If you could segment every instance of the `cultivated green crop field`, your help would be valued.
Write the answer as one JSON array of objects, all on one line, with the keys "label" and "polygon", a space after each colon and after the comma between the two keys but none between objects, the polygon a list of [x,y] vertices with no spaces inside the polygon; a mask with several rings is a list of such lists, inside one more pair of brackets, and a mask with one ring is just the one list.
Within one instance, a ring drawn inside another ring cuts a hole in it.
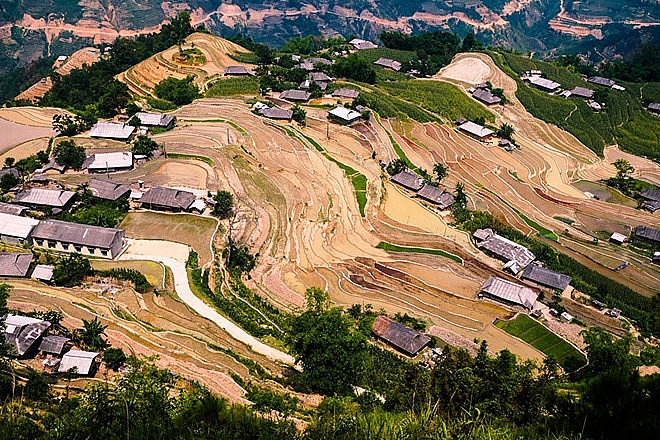
[{"label": "cultivated green crop field", "polygon": [[508,333],[520,338],[542,352],[547,356],[551,356],[557,360],[559,364],[567,370],[576,368],[586,363],[584,356],[572,346],[562,339],[537,322],[525,315],[520,315],[512,321],[500,321],[495,325]]}]

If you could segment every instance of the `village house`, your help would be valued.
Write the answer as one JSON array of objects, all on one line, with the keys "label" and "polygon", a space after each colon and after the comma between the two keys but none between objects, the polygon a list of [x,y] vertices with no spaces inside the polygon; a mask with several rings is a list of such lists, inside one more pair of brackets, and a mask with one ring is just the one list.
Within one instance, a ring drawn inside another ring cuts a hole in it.
[{"label": "village house", "polygon": [[353,89],[343,88],[339,88],[333,92],[331,96],[334,97],[342,99],[354,99],[358,97],[359,95],[359,91]]},{"label": "village house", "polygon": [[32,272],[30,278],[47,283],[51,282],[53,274],[54,266],[50,265],[36,265]]},{"label": "village house", "polygon": [[526,267],[521,276],[521,279],[528,280],[545,287],[556,290],[563,291],[567,288],[571,281],[571,277],[537,265],[535,264],[531,264]]},{"label": "village house", "polygon": [[39,341],[51,325],[50,322],[39,319],[18,315],[8,314],[5,319],[4,324],[4,339],[6,343],[11,345],[15,348],[17,355],[21,358],[29,357],[36,353]]},{"label": "village house", "polygon": [[373,49],[378,47],[377,45],[370,41],[368,41],[361,39],[356,38],[348,42],[351,45],[357,50]]},{"label": "village house", "polygon": [[647,107],[647,111],[648,110],[651,112],[658,114],[660,114],[660,103],[649,103]]},{"label": "village house", "polygon": [[309,79],[304,80],[301,84],[300,82],[299,89],[305,90],[309,90],[312,86],[312,84],[315,84],[323,91],[327,90],[328,84],[329,83],[317,81],[313,81]]},{"label": "village house", "polygon": [[89,133],[89,137],[117,140],[122,141],[128,141],[135,131],[135,127],[127,124],[108,122],[99,122],[93,126]]},{"label": "village house", "polygon": [[223,76],[255,76],[256,74],[254,71],[244,66],[236,65],[228,66],[224,69]]},{"label": "village house", "polygon": [[174,212],[189,211],[196,198],[195,194],[191,192],[174,188],[162,187],[154,187],[147,191],[140,199],[141,206],[147,209],[173,211]]},{"label": "village house", "polygon": [[89,173],[102,173],[117,172],[131,170],[134,164],[133,159],[133,153],[126,151],[121,151],[119,152],[89,154],[83,163],[82,169],[86,169]]},{"label": "village house", "polygon": [[62,373],[74,370],[77,375],[82,376],[93,376],[98,366],[97,359],[100,353],[76,350],[69,350],[62,358],[59,364],[57,371]]},{"label": "village house", "polygon": [[561,86],[561,84],[539,76],[532,76],[524,78],[524,79],[530,86],[546,92],[548,93],[552,93],[558,90]]},{"label": "village house", "polygon": [[410,171],[405,170],[392,176],[390,179],[392,182],[404,187],[405,188],[415,192],[419,191],[424,185],[423,180],[420,176]]},{"label": "village house", "polygon": [[529,310],[532,310],[537,299],[538,295],[531,289],[495,276],[490,276],[484,283],[480,289],[479,296],[485,296],[503,303],[516,306],[521,306]]},{"label": "village house", "polygon": [[53,214],[68,210],[72,205],[76,196],[75,192],[57,189],[35,188],[31,188],[16,195],[13,202],[30,208],[42,210],[48,208],[52,209]]},{"label": "village house", "polygon": [[70,338],[54,335],[48,335],[43,338],[39,346],[39,351],[48,355],[62,356],[63,352],[69,348],[71,340]]},{"label": "village house", "polygon": [[17,178],[21,177],[17,169],[12,167],[8,168],[6,168],[0,169],[0,179],[1,179],[6,175],[12,175],[16,178]]},{"label": "village house", "polygon": [[347,125],[351,124],[360,120],[362,116],[361,113],[351,109],[346,108],[342,106],[339,106],[328,112],[328,118],[329,118],[342,124]]},{"label": "village house", "polygon": [[28,208],[16,204],[0,202],[0,214],[7,214],[17,216],[22,216],[27,212]]},{"label": "village house", "polygon": [[610,88],[615,85],[615,81],[612,80],[607,78],[596,76],[592,76],[587,79],[588,83],[596,84],[601,86]]},{"label": "village house", "polygon": [[0,252],[0,277],[27,277],[32,261],[33,257],[31,253]]},{"label": "village house", "polygon": [[42,220],[32,231],[31,238],[35,247],[61,252],[72,253],[79,253],[84,255],[111,259],[116,257],[121,251],[124,245],[124,230],[73,223],[56,220]]},{"label": "village house", "polygon": [[459,130],[477,139],[482,141],[491,138],[494,133],[493,131],[480,125],[470,121],[467,121],[458,126]]},{"label": "village house", "polygon": [[570,91],[568,95],[570,97],[575,97],[583,99],[589,99],[593,98],[594,90],[583,87],[577,86],[570,90]]},{"label": "village house", "polygon": [[477,246],[481,247],[496,257],[506,262],[505,268],[509,269],[512,273],[516,274],[526,267],[536,259],[535,255],[531,251],[525,247],[494,233],[493,229],[479,229],[474,232],[473,236],[477,242]]},{"label": "village house", "polygon": [[433,204],[437,205],[438,209],[443,210],[447,209],[456,202],[453,195],[432,185],[424,185],[417,193],[416,195],[421,198]]},{"label": "village house", "polygon": [[637,238],[654,243],[660,244],[660,229],[655,229],[650,227],[644,226],[637,226],[634,233]]},{"label": "village house", "polygon": [[501,98],[491,93],[488,89],[478,88],[472,93],[472,97],[481,102],[487,105],[493,105],[501,103]]},{"label": "village house", "polygon": [[642,208],[647,210],[653,212],[660,210],[660,190],[648,188],[640,192],[640,196],[644,201],[641,206]]},{"label": "village house", "polygon": [[294,102],[306,102],[310,99],[311,95],[310,93],[302,90],[296,90],[290,89],[280,93],[279,98]]},{"label": "village house", "polygon": [[145,112],[138,112],[134,115],[139,121],[141,126],[147,127],[168,128],[174,125],[176,121],[176,117],[172,115],[168,114],[155,113]]},{"label": "village house", "polygon": [[400,71],[400,70],[402,66],[400,62],[390,59],[381,57],[373,63],[375,65],[390,69],[396,71]]},{"label": "village house", "polygon": [[10,214],[0,213],[0,241],[11,244],[31,244],[30,235],[34,227],[39,224],[39,220],[27,217],[16,216]]},{"label": "village house", "polygon": [[290,121],[293,116],[293,111],[279,108],[275,107],[271,108],[266,108],[260,109],[259,113],[260,115],[270,119],[277,120],[286,120]]},{"label": "village house", "polygon": [[333,79],[323,72],[313,72],[308,74],[307,79],[311,81],[313,81],[317,83],[321,82],[325,83],[334,81],[333,80]]},{"label": "village house", "polygon": [[624,243],[627,240],[627,236],[616,232],[613,232],[610,238],[610,242],[620,245]]},{"label": "village house", "polygon": [[414,357],[425,347],[431,342],[431,338],[416,331],[383,315],[379,315],[375,320],[373,326],[373,333],[376,339],[384,342],[409,357]]},{"label": "village house", "polygon": [[104,179],[92,178],[88,183],[87,187],[91,192],[93,196],[100,199],[114,201],[123,198],[128,198],[131,191],[131,189],[129,185],[109,180]]}]

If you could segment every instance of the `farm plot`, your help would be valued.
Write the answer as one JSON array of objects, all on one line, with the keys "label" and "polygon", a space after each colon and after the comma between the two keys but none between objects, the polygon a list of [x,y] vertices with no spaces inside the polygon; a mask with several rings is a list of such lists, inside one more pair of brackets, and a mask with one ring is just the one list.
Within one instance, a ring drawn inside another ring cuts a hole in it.
[{"label": "farm plot", "polygon": [[563,367],[570,371],[577,369],[586,363],[584,355],[571,345],[534,320],[525,315],[520,315],[512,321],[500,321],[495,325],[508,333],[520,338],[548,356],[552,356]]}]

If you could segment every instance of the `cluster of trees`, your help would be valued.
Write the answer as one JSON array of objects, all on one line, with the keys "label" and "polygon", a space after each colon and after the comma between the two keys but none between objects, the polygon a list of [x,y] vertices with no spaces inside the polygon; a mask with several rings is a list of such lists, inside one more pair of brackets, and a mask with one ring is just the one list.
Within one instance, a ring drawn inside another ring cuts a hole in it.
[{"label": "cluster of trees", "polygon": [[152,152],[157,150],[161,148],[159,144],[152,139],[147,136],[143,135],[138,135],[135,139],[132,144],[131,148],[131,152],[135,155],[144,155],[148,156],[152,154]]},{"label": "cluster of trees", "polygon": [[200,97],[199,87],[194,82],[194,76],[190,75],[183,79],[179,79],[172,77],[167,78],[155,86],[154,91],[155,95],[159,98],[170,102],[178,106],[190,104],[192,101]]},{"label": "cluster of trees", "polygon": [[[462,49],[461,39],[455,34],[447,32],[434,31],[430,32],[424,32],[414,35],[409,35],[396,31],[386,31],[380,34],[380,39],[387,48],[394,49],[412,51],[416,52],[418,60],[416,61],[405,63],[403,70],[409,71],[413,69],[419,71],[423,75],[433,75],[442,67],[448,64],[456,53]],[[470,50],[477,47],[478,43],[473,34],[468,34],[465,39],[465,50]]]},{"label": "cluster of trees", "polygon": [[93,196],[92,192],[88,189],[86,185],[82,185],[78,190],[78,203],[71,210],[63,212],[57,215],[58,219],[71,222],[104,227],[115,227],[122,221],[129,209],[129,201],[125,198],[120,198],[114,201],[101,199]]},{"label": "cluster of trees", "polygon": [[97,119],[93,114],[85,113],[83,116],[63,114],[56,114],[53,116],[52,125],[53,129],[63,136],[73,136],[89,129],[96,123]]},{"label": "cluster of trees", "polygon": [[112,117],[128,104],[131,97],[127,86],[115,79],[116,75],[156,53],[183,42],[194,30],[190,23],[190,14],[184,10],[168,24],[162,26],[160,32],[139,36],[134,39],[119,38],[113,45],[109,57],[105,57],[93,64],[72,70],[67,76],[52,75],[53,87],[44,97],[41,101],[41,105],[69,108],[75,111],[85,119],[90,119],[96,117]]},{"label": "cluster of trees", "polygon": [[84,147],[77,145],[73,139],[62,141],[56,144],[53,150],[52,154],[57,164],[58,164],[66,168],[70,168],[76,170],[80,170],[87,156],[86,155]]}]

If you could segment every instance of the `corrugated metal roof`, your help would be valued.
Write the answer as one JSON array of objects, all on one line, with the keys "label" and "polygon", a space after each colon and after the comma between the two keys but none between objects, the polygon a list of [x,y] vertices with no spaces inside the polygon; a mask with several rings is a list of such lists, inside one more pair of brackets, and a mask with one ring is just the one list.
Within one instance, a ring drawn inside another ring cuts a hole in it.
[{"label": "corrugated metal roof", "polygon": [[570,92],[571,96],[575,96],[588,99],[593,97],[594,91],[590,89],[582,87],[576,86]]},{"label": "corrugated metal roof", "polygon": [[88,188],[95,197],[107,200],[116,200],[121,197],[127,195],[131,190],[129,185],[109,180],[94,178],[88,182]]},{"label": "corrugated metal roof", "polygon": [[650,110],[655,111],[660,111],[660,103],[650,103],[647,108]]},{"label": "corrugated metal roof", "polygon": [[615,232],[611,235],[610,240],[611,240],[622,243],[627,240],[627,236],[616,232]]},{"label": "corrugated metal roof", "polygon": [[20,176],[18,171],[16,170],[18,169],[11,167],[13,168],[8,168],[0,169],[0,179],[4,176],[10,174],[17,178]]},{"label": "corrugated metal roof", "polygon": [[7,342],[14,345],[19,356],[24,355],[51,325],[50,322],[30,317],[15,315],[7,315],[5,322],[5,338]]},{"label": "corrugated metal roof", "polygon": [[494,235],[494,231],[489,228],[485,228],[487,229],[478,229],[472,234],[475,239],[480,241],[485,240],[493,236]]},{"label": "corrugated metal roof", "polygon": [[280,93],[279,98],[294,101],[308,101],[312,95],[310,93],[305,91],[299,90],[287,90]]},{"label": "corrugated metal roof", "polygon": [[479,246],[487,250],[500,257],[508,262],[512,261],[516,262],[521,269],[525,267],[535,260],[535,255],[525,247],[496,234],[480,242]]},{"label": "corrugated metal roof", "polygon": [[556,289],[563,290],[570,284],[571,280],[570,276],[556,272],[552,270],[531,264],[522,272],[521,278],[533,281],[544,286]]},{"label": "corrugated metal roof", "polygon": [[357,120],[361,118],[361,113],[351,109],[346,108],[342,106],[339,106],[329,111],[329,115],[336,118],[340,119],[345,122],[352,122]]},{"label": "corrugated metal roof", "polygon": [[405,354],[410,356],[414,356],[430,342],[431,338],[416,331],[400,323],[396,322],[385,316],[381,315],[375,319],[373,332],[386,342]]},{"label": "corrugated metal roof", "polygon": [[108,122],[99,122],[93,126],[89,133],[89,137],[94,137],[125,140],[129,139],[135,129],[132,125]]},{"label": "corrugated metal roof", "polygon": [[123,230],[112,228],[107,228],[89,225],[79,224],[55,220],[42,220],[34,229],[31,237],[35,240],[52,240],[77,245],[95,247],[109,249],[115,241],[118,235],[123,235]]},{"label": "corrugated metal roof", "polygon": [[87,157],[82,168],[94,171],[109,169],[130,168],[133,166],[133,153],[125,151],[119,151],[121,152],[101,153],[93,154]]},{"label": "corrugated metal roof", "polygon": [[479,138],[487,137],[493,134],[493,131],[471,121],[467,121],[459,126],[458,128],[463,131],[473,135]]},{"label": "corrugated metal roof", "polygon": [[40,351],[52,354],[60,355],[66,345],[71,339],[69,338],[53,335],[48,336],[44,337],[39,347]]},{"label": "corrugated metal roof", "polygon": [[441,209],[445,209],[452,205],[455,201],[454,196],[447,192],[431,185],[424,185],[417,195],[421,198],[437,205]]},{"label": "corrugated metal roof", "polygon": [[377,48],[378,46],[372,42],[357,38],[350,41],[349,44],[353,45],[356,50],[361,50]]},{"label": "corrugated metal roof", "polygon": [[490,91],[483,89],[478,89],[471,95],[476,99],[489,105],[501,103],[501,98],[492,94]]},{"label": "corrugated metal roof", "polygon": [[309,73],[307,77],[308,79],[317,82],[331,82],[333,79],[323,72],[312,72],[314,73]]},{"label": "corrugated metal roof", "polygon": [[656,229],[645,226],[638,226],[635,230],[635,235],[642,238],[657,242],[660,242],[660,229]]},{"label": "corrugated metal roof", "polygon": [[[22,215],[27,209],[26,207],[18,205],[7,203],[0,202],[0,214],[7,214],[11,215],[18,216]],[[0,231],[2,231],[2,228],[0,228]]]},{"label": "corrugated metal roof", "polygon": [[401,68],[401,63],[397,61],[390,59],[381,57],[373,63],[376,65],[392,69],[392,70],[399,71]]},{"label": "corrugated metal roof", "polygon": [[71,350],[62,357],[62,360],[58,368],[58,372],[66,372],[75,367],[78,375],[86,375],[90,373],[95,359],[100,353],[75,350]]},{"label": "corrugated metal roof", "polygon": [[413,191],[419,191],[423,186],[423,179],[416,174],[408,171],[403,171],[399,173],[394,175],[389,179],[393,182]]},{"label": "corrugated metal roof", "polygon": [[345,98],[352,99],[357,98],[359,95],[359,91],[351,89],[345,88],[339,88],[332,93],[332,96],[335,97]]},{"label": "corrugated metal roof", "polygon": [[14,200],[15,203],[31,205],[47,206],[61,208],[68,204],[76,194],[75,192],[56,189],[36,188],[32,188],[17,194]]},{"label": "corrugated metal roof", "polygon": [[196,197],[193,193],[173,188],[161,187],[154,187],[145,193],[139,201],[143,204],[156,205],[173,209],[181,209],[186,210],[190,208]]},{"label": "corrugated metal roof", "polygon": [[648,188],[640,192],[640,196],[645,199],[655,201],[660,201],[660,190],[656,189]]},{"label": "corrugated metal roof", "polygon": [[616,82],[612,80],[607,78],[596,76],[592,76],[587,79],[588,82],[599,85],[607,87],[612,87],[615,83]]},{"label": "corrugated metal roof", "polygon": [[528,288],[506,280],[491,275],[484,283],[481,288],[481,292],[497,299],[503,300],[507,302],[524,306],[528,309],[532,309],[536,300],[538,295]]},{"label": "corrugated metal roof", "polygon": [[291,120],[293,115],[293,111],[274,107],[272,108],[266,108],[262,109],[259,113],[263,116],[271,119],[286,120]]},{"label": "corrugated metal roof", "polygon": [[144,112],[138,112],[134,115],[140,120],[140,125],[147,126],[166,127],[170,125],[175,118],[173,115],[156,113]]},{"label": "corrugated metal roof", "polygon": [[14,253],[0,252],[0,276],[9,277],[26,277],[33,257],[31,253]]},{"label": "corrugated metal roof", "polygon": [[27,238],[34,227],[39,224],[39,220],[34,219],[27,217],[22,217],[9,214],[0,213],[0,234],[23,239]]},{"label": "corrugated metal roof", "polygon": [[44,281],[51,281],[53,273],[54,267],[51,265],[36,265],[30,278]]},{"label": "corrugated metal roof", "polygon": [[562,86],[561,84],[542,77],[532,76],[527,79],[529,83],[536,87],[549,91],[553,91]]},{"label": "corrugated metal roof", "polygon": [[247,67],[238,65],[233,65],[235,66],[227,66],[224,71],[224,75],[226,76],[239,75],[237,76],[243,75],[247,75],[254,76],[255,72]]}]

